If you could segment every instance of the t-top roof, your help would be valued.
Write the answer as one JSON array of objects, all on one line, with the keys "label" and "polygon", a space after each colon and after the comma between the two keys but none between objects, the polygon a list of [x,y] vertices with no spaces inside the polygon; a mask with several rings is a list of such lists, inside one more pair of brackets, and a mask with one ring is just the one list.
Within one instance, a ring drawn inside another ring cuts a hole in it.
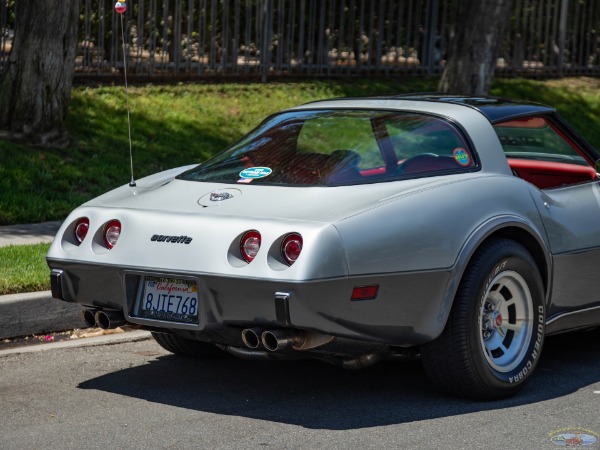
[{"label": "t-top roof", "polygon": [[420,101],[444,103],[456,104],[466,106],[478,110],[493,124],[512,119],[533,114],[545,114],[555,112],[554,108],[537,103],[485,96],[462,96],[450,94],[430,93],[417,93],[413,94],[387,95],[380,96],[353,98],[341,98],[322,100],[308,104],[331,101],[364,100],[401,100]]},{"label": "t-top roof", "polygon": [[450,103],[461,104],[466,105],[478,110],[488,118],[493,123],[502,121],[520,116],[538,113],[547,113],[554,112],[555,108],[532,102],[528,102],[494,97],[482,96],[462,96],[436,93],[434,94],[413,94],[390,96],[388,98]]}]

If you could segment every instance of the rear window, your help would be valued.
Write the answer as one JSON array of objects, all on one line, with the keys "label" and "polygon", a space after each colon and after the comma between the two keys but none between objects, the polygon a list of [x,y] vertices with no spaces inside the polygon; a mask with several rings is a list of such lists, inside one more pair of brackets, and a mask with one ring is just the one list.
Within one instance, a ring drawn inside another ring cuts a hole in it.
[{"label": "rear window", "polygon": [[359,184],[436,175],[458,173],[475,169],[477,165],[473,154],[458,129],[448,122],[436,117],[423,114],[359,110],[318,110],[285,112],[267,119],[263,124],[225,151],[194,169],[179,176],[187,180],[212,182],[304,186],[330,186]]}]

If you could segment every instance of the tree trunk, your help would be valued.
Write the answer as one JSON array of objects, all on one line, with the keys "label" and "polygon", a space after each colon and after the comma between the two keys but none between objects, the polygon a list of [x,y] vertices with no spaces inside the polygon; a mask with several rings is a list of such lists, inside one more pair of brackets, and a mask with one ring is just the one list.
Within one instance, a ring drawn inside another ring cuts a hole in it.
[{"label": "tree trunk", "polygon": [[15,2],[15,34],[12,51],[0,80],[0,138],[15,140],[41,146],[52,146],[65,147],[68,142],[65,126],[65,120],[71,91],[77,42],[80,0],[20,0]]},{"label": "tree trunk", "polygon": [[460,22],[455,26],[455,34],[450,44],[448,59],[438,86],[439,92],[448,92],[465,95],[487,95],[496,66],[496,61],[505,31],[511,19],[512,0],[470,0],[461,2]]}]

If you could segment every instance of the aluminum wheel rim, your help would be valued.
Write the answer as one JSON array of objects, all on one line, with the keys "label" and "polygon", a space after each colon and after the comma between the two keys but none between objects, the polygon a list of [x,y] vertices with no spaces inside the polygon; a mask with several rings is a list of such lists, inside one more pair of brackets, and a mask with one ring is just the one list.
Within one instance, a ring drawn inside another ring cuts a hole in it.
[{"label": "aluminum wheel rim", "polygon": [[479,318],[480,332],[480,343],[487,362],[494,370],[504,373],[509,372],[517,367],[523,359],[528,349],[531,340],[533,324],[533,304],[531,294],[527,284],[521,275],[513,271],[505,271],[496,275],[489,285],[482,299]]}]

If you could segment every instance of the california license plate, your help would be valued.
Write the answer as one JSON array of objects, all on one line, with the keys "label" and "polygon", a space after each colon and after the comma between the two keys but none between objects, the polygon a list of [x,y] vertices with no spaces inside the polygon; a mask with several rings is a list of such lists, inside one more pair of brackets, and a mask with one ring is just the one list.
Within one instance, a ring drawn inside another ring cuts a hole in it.
[{"label": "california license plate", "polygon": [[138,300],[138,315],[144,318],[184,323],[198,323],[198,312],[199,308],[198,295],[198,289],[196,283],[191,280],[172,278],[156,277],[146,276],[144,279],[142,292]]}]

